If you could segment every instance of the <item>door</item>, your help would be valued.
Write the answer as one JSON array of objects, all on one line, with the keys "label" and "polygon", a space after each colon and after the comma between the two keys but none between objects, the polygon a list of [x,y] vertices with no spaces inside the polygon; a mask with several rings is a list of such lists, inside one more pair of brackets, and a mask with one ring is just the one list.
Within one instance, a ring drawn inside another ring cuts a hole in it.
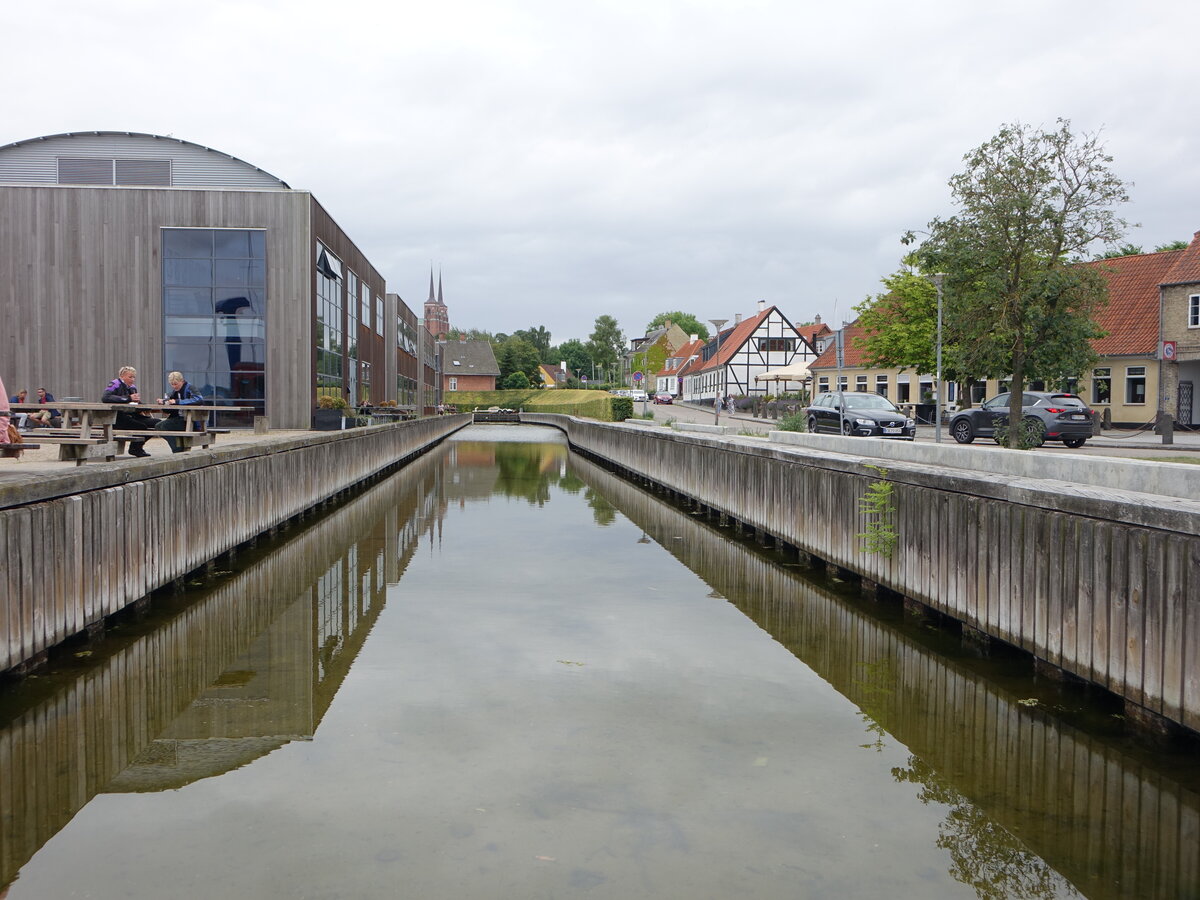
[{"label": "door", "polygon": [[1192,411],[1193,407],[1193,381],[1180,381],[1178,388],[1177,415],[1177,425],[1184,427],[1192,427],[1193,423]]}]

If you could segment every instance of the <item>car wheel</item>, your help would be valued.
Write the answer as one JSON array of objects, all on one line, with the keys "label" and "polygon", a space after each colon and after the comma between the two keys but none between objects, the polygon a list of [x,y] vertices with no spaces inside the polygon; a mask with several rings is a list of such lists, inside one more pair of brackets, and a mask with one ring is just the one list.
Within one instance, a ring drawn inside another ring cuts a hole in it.
[{"label": "car wheel", "polygon": [[1064,438],[1063,442],[1066,447],[1073,449],[1081,447],[1086,443],[1086,438],[1082,437],[1073,437],[1071,438]]},{"label": "car wheel", "polygon": [[810,416],[807,421],[807,428],[810,433],[818,433],[817,421],[815,416]]},{"label": "car wheel", "polygon": [[961,418],[953,421],[951,425],[951,433],[957,443],[964,444],[969,444],[973,442],[975,438],[974,430],[969,420],[965,418]]},{"label": "car wheel", "polygon": [[842,434],[846,436],[851,436],[853,432],[853,427],[852,423],[848,420],[843,419],[841,427]]},{"label": "car wheel", "polygon": [[1027,426],[1031,448],[1041,447],[1045,442],[1046,428],[1045,424],[1041,419],[1030,417],[1024,420]]}]

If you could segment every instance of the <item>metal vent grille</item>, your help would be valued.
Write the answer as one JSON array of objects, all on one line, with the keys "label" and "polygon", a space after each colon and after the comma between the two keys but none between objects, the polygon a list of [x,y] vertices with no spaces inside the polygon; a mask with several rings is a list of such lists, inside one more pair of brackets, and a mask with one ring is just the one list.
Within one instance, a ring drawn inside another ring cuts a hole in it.
[{"label": "metal vent grille", "polygon": [[138,185],[171,186],[171,160],[145,159],[115,159],[115,184],[120,185]]},{"label": "metal vent grille", "polygon": [[113,159],[83,158],[58,158],[58,183],[63,184],[99,184],[110,185],[114,184]]}]

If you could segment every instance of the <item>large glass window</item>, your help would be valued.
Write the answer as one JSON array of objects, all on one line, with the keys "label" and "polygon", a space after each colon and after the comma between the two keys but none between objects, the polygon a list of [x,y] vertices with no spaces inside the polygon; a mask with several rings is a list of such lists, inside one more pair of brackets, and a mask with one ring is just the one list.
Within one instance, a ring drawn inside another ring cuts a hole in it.
[{"label": "large glass window", "polygon": [[318,243],[317,248],[317,321],[316,325],[317,383],[317,394],[343,398],[343,378],[342,357],[345,345],[345,334],[342,318],[342,270],[340,261]]},{"label": "large glass window", "polygon": [[1126,379],[1125,402],[1129,404],[1144,404],[1146,400],[1146,366],[1128,366],[1126,370]]},{"label": "large glass window", "polygon": [[884,397],[888,396],[888,376],[885,374],[876,374],[876,393]]},{"label": "large glass window", "polygon": [[265,231],[248,229],[171,229],[162,230],[162,288],[164,353],[163,392],[166,372],[178,370],[212,405],[248,407],[245,411],[216,414],[217,425],[250,425],[253,416],[265,413],[266,279]]}]

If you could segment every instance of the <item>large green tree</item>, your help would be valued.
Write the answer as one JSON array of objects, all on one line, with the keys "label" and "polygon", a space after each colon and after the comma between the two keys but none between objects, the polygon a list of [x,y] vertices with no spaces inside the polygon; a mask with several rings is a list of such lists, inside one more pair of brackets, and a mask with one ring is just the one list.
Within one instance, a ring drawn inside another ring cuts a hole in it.
[{"label": "large green tree", "polygon": [[658,313],[646,326],[646,334],[664,325],[669,321],[678,326],[688,335],[696,334],[702,339],[707,340],[709,333],[707,327],[697,319],[694,315],[680,311]]},{"label": "large green tree", "polygon": [[[1125,183],[1111,171],[1111,160],[1096,134],[1074,135],[1067,120],[1059,120],[1055,130],[1043,131],[1020,124],[1004,125],[996,136],[963,157],[967,167],[948,182],[959,215],[929,223],[929,236],[917,253],[923,272],[945,272],[944,320],[952,323],[960,363],[970,376],[1013,379],[1009,421],[1021,422],[1021,394],[1029,378],[1056,381],[1081,374],[1095,358],[1089,341],[1101,335],[1093,316],[1107,298],[1105,280],[1094,268],[1076,264],[1094,244],[1116,245],[1128,224],[1113,209],[1129,199]],[[1019,446],[1020,428],[1009,429],[1009,446]]]},{"label": "large green tree", "polygon": [[544,358],[551,345],[551,333],[543,326],[530,326],[532,327],[514,332],[513,336],[521,338],[534,346],[543,357],[543,362],[552,362]]},{"label": "large green tree", "polygon": [[616,374],[617,362],[625,350],[625,338],[615,318],[608,315],[601,315],[596,318],[593,331],[588,340],[588,352],[596,366],[608,373],[610,379]]},{"label": "large green tree", "polygon": [[502,384],[515,372],[522,372],[529,382],[542,382],[538,372],[541,361],[541,357],[536,348],[526,340],[514,336],[505,341],[497,354],[497,361],[500,372],[499,380]]},{"label": "large green tree", "polygon": [[864,336],[858,339],[866,365],[910,369],[922,374],[936,372],[936,344],[937,316],[936,289],[929,280],[907,266],[881,280],[887,290],[865,300],[854,308],[858,314],[857,323],[864,331]]},{"label": "large green tree", "polygon": [[591,378],[591,358],[585,345],[579,339],[571,339],[551,348],[550,354],[552,358],[551,362],[565,362],[571,376],[578,377],[581,373]]}]

